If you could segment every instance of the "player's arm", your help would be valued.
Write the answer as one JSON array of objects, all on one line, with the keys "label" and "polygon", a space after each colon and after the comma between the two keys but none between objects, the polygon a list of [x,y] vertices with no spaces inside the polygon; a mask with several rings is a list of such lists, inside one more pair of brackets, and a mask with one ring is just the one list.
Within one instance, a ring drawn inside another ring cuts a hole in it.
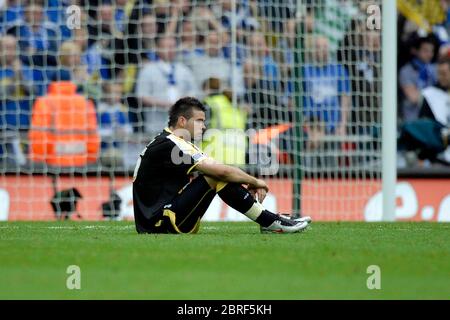
[{"label": "player's arm", "polygon": [[267,193],[268,189],[267,184],[262,180],[254,177],[246,173],[242,170],[236,167],[231,166],[219,163],[212,159],[206,159],[196,164],[196,170],[219,181],[246,184],[249,186],[249,189],[264,189]]}]

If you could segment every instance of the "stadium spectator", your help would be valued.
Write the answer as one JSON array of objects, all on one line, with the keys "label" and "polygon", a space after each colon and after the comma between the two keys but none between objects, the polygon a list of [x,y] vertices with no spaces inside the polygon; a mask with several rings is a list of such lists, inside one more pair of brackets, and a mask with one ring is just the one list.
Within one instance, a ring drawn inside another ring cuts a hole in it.
[{"label": "stadium spectator", "polygon": [[55,25],[44,18],[44,11],[42,2],[38,1],[29,1],[25,7],[23,19],[16,20],[7,30],[6,33],[15,36],[18,40],[19,47],[22,60],[29,65],[38,66],[56,66],[56,53],[58,49],[58,41],[60,38],[59,31]]},{"label": "stadium spectator", "polygon": [[[426,37],[427,33],[419,30],[417,25],[412,21],[408,20],[406,17],[399,13],[398,20],[398,35],[397,39],[398,57],[398,67],[400,68],[407,64],[414,56],[413,51],[413,46],[415,46],[419,38]],[[429,35],[431,39],[433,39],[432,35]]]},{"label": "stadium spectator", "polygon": [[[318,0],[320,1],[308,1],[306,5],[312,14],[313,18],[313,26],[312,33],[322,35],[328,39],[328,46],[331,54],[335,54],[341,41],[349,28],[352,20],[361,12],[357,6],[357,2],[364,6],[366,2],[355,1],[351,0],[330,0],[324,1]],[[367,10],[363,13],[366,18],[367,16]]]},{"label": "stadium spectator", "polygon": [[[39,2],[43,5],[45,15],[48,21],[54,24],[59,30],[62,40],[65,40],[71,37],[71,31],[67,25],[67,18],[66,11],[69,6],[74,5],[80,5],[82,1],[76,0],[48,0]],[[24,19],[24,3],[33,1],[7,0],[0,4],[0,33],[4,31],[3,28],[16,22]]]},{"label": "stadium spectator", "polygon": [[0,154],[4,154],[9,158],[9,162],[23,164],[25,160],[20,144],[20,132],[28,130],[30,122],[31,108],[33,97],[37,90],[33,83],[33,78],[32,70],[23,64],[18,56],[17,40],[12,36],[7,35],[0,38],[0,134],[1,138],[0,149]]},{"label": "stadium spectator", "polygon": [[419,34],[422,36],[431,35],[437,40],[437,46],[449,42],[450,29],[448,24],[449,16],[449,2],[445,0],[412,1],[408,0],[398,0],[399,18],[399,31],[409,37],[411,32]]},{"label": "stadium spectator", "polygon": [[[296,9],[296,5],[295,1],[289,0],[278,0],[275,5],[274,1],[267,0],[256,0],[259,9],[260,19],[264,24],[266,29],[267,29],[274,33],[282,33],[286,31],[286,23],[291,18],[295,17]],[[314,2],[310,1],[306,1],[307,4],[313,4]],[[324,1],[324,5],[329,2]]]},{"label": "stadium spectator", "polygon": [[180,33],[181,26],[181,22],[189,15],[192,7],[191,6],[190,0],[175,0],[173,1],[165,0],[154,1],[153,8],[156,15],[157,19],[158,34],[165,34],[170,36],[174,36]]},{"label": "stadium spectator", "polygon": [[[97,45],[98,49],[101,49],[103,62],[104,67],[102,71],[102,79],[109,79],[114,76],[109,73],[108,67],[112,68],[115,62],[114,54],[118,51],[124,56],[128,48],[122,43],[129,33],[130,22],[129,17],[133,11],[135,5],[142,1],[122,0],[78,0],[80,3],[82,19],[86,19],[89,33],[88,47],[91,48],[93,44]],[[82,27],[84,26],[85,22],[82,22]],[[132,22],[138,22],[136,19]],[[135,33],[135,30],[130,31]]]},{"label": "stadium spectator", "polygon": [[421,96],[419,118],[428,118],[439,122],[445,126],[450,126],[450,57],[443,57],[438,61],[437,68],[437,84],[426,88],[421,91]]},{"label": "stadium spectator", "polygon": [[220,23],[220,18],[215,15],[208,6],[205,5],[195,6],[191,12],[190,20],[192,20],[195,26],[195,28],[201,35],[206,36],[209,32],[213,30],[217,32],[221,38],[220,41],[225,44],[229,42],[229,37],[228,30]]},{"label": "stadium spectator", "polygon": [[232,93],[228,91],[223,91],[219,78],[208,78],[203,85],[203,89],[207,94],[203,102],[207,105],[208,117],[208,129],[217,129],[207,131],[204,136],[202,146],[206,153],[212,156],[221,163],[239,165],[245,164],[246,137],[245,133],[247,113],[245,109],[237,106],[233,105],[231,99]]},{"label": "stadium spectator", "polygon": [[203,43],[204,36],[198,33],[195,27],[195,25],[191,19],[187,19],[183,21],[182,26],[179,48],[179,55],[178,60],[179,60],[188,65],[193,58],[194,60],[197,55],[202,54],[202,50],[200,47]]},{"label": "stadium spectator", "polygon": [[108,80],[118,78],[118,73],[116,59],[120,59],[117,55],[119,50],[119,54],[124,55],[124,45],[123,34],[118,29],[115,18],[115,8],[109,0],[104,2],[100,2],[95,8],[97,9],[95,17],[90,17],[88,27],[89,35],[89,47],[94,46],[95,50],[101,55],[101,62],[100,75],[102,79]]},{"label": "stadium spectator", "polygon": [[0,32],[2,35],[5,30],[4,28],[8,26],[19,20],[23,19],[23,10],[24,12],[23,3],[21,0],[5,0],[0,6]]},{"label": "stadium spectator", "polygon": [[101,139],[101,151],[102,153],[100,159],[102,164],[109,166],[124,166],[124,158],[126,155],[126,145],[125,145],[132,130],[131,126],[128,120],[128,115],[125,107],[122,103],[122,85],[116,82],[108,82],[103,85],[103,96],[97,107],[97,115],[99,131]]},{"label": "stadium spectator", "polygon": [[123,57],[123,61],[119,61],[125,66],[128,64],[142,64],[143,59],[156,60],[157,56],[155,51],[156,45],[157,31],[156,16],[149,12],[143,13],[141,18],[134,21],[129,21],[127,30],[124,35],[124,49],[126,49],[125,56]]},{"label": "stadium spectator", "polygon": [[[399,148],[401,151],[397,156],[405,158],[407,165],[412,166],[419,164],[418,159],[441,163],[446,165],[450,165],[450,149],[449,145],[450,113],[450,58],[446,57],[439,60],[437,67],[437,84],[423,89],[419,101],[419,105],[420,111],[417,119],[405,122],[401,128],[401,133],[399,141]],[[427,163],[421,162],[422,167]]]},{"label": "stadium spectator", "polygon": [[83,96],[76,93],[77,88],[75,84],[69,81],[55,81],[50,84],[47,95],[37,98],[34,104],[31,123],[31,127],[29,132],[30,148],[30,160],[36,162],[44,163],[48,165],[63,167],[85,166],[96,162],[98,158],[98,153],[100,145],[100,139],[98,133],[95,109],[93,103]]},{"label": "stadium spectator", "polygon": [[[195,30],[197,31],[201,38],[205,37],[212,31],[216,32],[219,38],[219,43],[221,43],[221,48],[222,54],[226,59],[231,59],[232,53],[231,55],[232,50],[230,42],[230,35],[228,31],[221,23],[218,17],[216,17],[209,7],[202,5],[204,6],[197,6],[192,10],[191,19],[193,21]],[[237,36],[236,51],[236,59],[235,63],[240,66],[244,56],[245,52],[242,42],[243,42],[243,36]]]},{"label": "stadium spectator", "polygon": [[71,40],[77,44],[81,51],[81,63],[87,66],[87,71],[90,76],[94,79],[98,79],[102,78],[102,72],[104,67],[103,63],[102,54],[102,49],[99,42],[94,43],[89,48],[89,37],[87,25],[87,17],[85,13],[82,13],[81,17],[81,24],[80,28],[77,28],[72,31],[72,36]]},{"label": "stadium spectator", "polygon": [[73,41],[66,41],[61,46],[59,54],[60,66],[50,77],[50,81],[64,81],[71,80],[77,87],[77,92],[83,94],[96,103],[100,99],[101,89],[97,80],[93,79],[88,72],[88,66],[82,63],[81,59],[82,55],[81,49],[77,43]]},{"label": "stadium spectator", "polygon": [[338,61],[347,68],[351,80],[352,106],[350,113],[351,124],[350,128],[352,134],[368,134],[376,137],[380,137],[381,121],[381,82],[381,36],[379,30],[363,30],[366,26],[366,21],[359,21],[353,20],[352,26],[340,45],[338,52]]},{"label": "stadium spectator", "polygon": [[156,39],[162,36],[158,31],[157,16],[149,11],[145,11],[140,19],[128,27],[132,26],[132,30],[126,34],[126,44],[129,50],[127,60],[123,64],[140,64],[144,61],[156,61],[158,58],[156,51]]},{"label": "stadium spectator", "polygon": [[326,134],[338,134],[343,135],[346,133],[349,109],[350,107],[350,86],[348,74],[344,67],[341,64],[331,61],[329,51],[329,43],[327,38],[323,36],[316,36],[314,39],[314,61],[311,63],[306,63],[303,68],[304,80],[303,78],[304,101],[303,105],[305,118],[309,121],[323,123]]},{"label": "stadium spectator", "polygon": [[113,4],[109,1],[101,1],[96,7],[96,15],[90,18],[89,24],[90,44],[91,44],[105,37],[109,39],[113,37],[121,37],[121,34],[116,24],[115,15],[115,9]]},{"label": "stadium spectator", "polygon": [[167,109],[179,98],[185,96],[196,96],[199,92],[193,75],[189,68],[183,64],[175,61],[176,53],[176,43],[174,38],[169,36],[165,36],[158,39],[157,46],[159,60],[146,63],[139,73],[136,84],[136,95],[145,109],[144,114],[144,119],[147,132],[156,133],[163,129],[167,123]]},{"label": "stadium spectator", "polygon": [[271,90],[279,91],[281,83],[280,80],[280,71],[279,67],[277,63],[271,54],[264,35],[260,32],[253,32],[248,36],[247,40],[247,44],[249,48],[247,56],[252,59],[260,65],[262,69],[262,76],[267,80]]},{"label": "stadium spectator", "polygon": [[141,22],[138,28],[138,34],[140,38],[138,38],[139,44],[137,48],[138,51],[142,51],[143,59],[150,61],[154,61],[158,59],[155,49],[156,45],[157,32],[157,28],[156,17],[152,14],[147,14],[142,17]]},{"label": "stadium spectator", "polygon": [[304,39],[305,47],[312,47],[308,45],[309,40],[312,36],[314,19],[311,10],[305,10],[304,14],[301,16],[291,18],[286,21],[285,28],[285,33],[278,35],[276,49],[278,53],[282,91],[281,102],[292,110],[294,107],[295,103],[293,94],[295,89],[294,79],[295,73],[294,69],[295,61],[295,47],[299,32],[297,28],[301,27],[305,35]]},{"label": "stadium spectator", "polygon": [[[236,3],[236,8],[235,19],[237,38],[240,39],[244,37],[248,31],[249,32],[260,29],[260,25],[258,21],[258,12],[257,3],[254,1],[240,1]],[[233,16],[232,5],[232,1],[228,0],[224,0],[212,6],[211,9],[215,16],[221,23],[223,27],[230,31],[231,31],[232,27]]]},{"label": "stadium spectator", "polygon": [[142,67],[143,63],[157,61],[158,57],[156,50],[157,29],[156,16],[148,11],[142,11],[143,17],[138,23],[128,24],[128,28],[132,27],[134,31],[126,34],[124,44],[123,55],[116,51],[116,66],[119,70],[120,77],[124,82],[123,90],[125,101],[129,111],[129,119],[133,126],[134,132],[142,131],[144,122],[142,114],[136,94],[136,83],[139,69]]},{"label": "stadium spectator", "polygon": [[244,75],[245,91],[243,99],[243,102],[248,105],[250,115],[248,118],[248,127],[254,129],[259,129],[278,124],[281,122],[286,122],[290,121],[289,111],[281,104],[274,91],[269,89],[267,81],[262,77],[261,68],[255,61],[249,59],[243,64]]},{"label": "stadium spectator", "polygon": [[219,34],[214,31],[210,31],[205,38],[204,50],[202,53],[198,53],[189,60],[187,65],[191,68],[198,86],[199,88],[208,78],[218,78],[225,87],[230,88],[232,87],[233,75],[234,75],[235,86],[237,95],[241,97],[244,92],[242,69],[237,66],[232,67],[231,62],[223,56],[222,45]]},{"label": "stadium spectator", "polygon": [[410,61],[400,69],[399,78],[399,83],[401,91],[400,109],[401,113],[401,117],[403,121],[408,121],[417,119],[419,111],[419,105],[420,91],[423,89],[436,83],[436,71],[435,66],[432,61],[435,51],[435,44],[428,36],[417,40],[412,49],[413,59]]},{"label": "stadium spectator", "polygon": [[33,71],[28,67],[23,65],[17,54],[18,50],[17,45],[17,40],[12,36],[7,35],[0,38],[0,95],[1,117],[2,127],[17,130],[21,129],[24,130],[28,129],[30,122],[30,109],[34,93],[36,94],[37,89],[33,84]]},{"label": "stadium spectator", "polygon": [[134,1],[126,0],[119,0],[115,1],[115,10],[114,14],[115,24],[118,31],[122,33],[125,31],[126,25],[126,20],[128,19],[127,14],[127,8],[126,8],[128,4],[133,2]]},{"label": "stadium spectator", "polygon": [[67,19],[68,17],[67,13],[67,9],[71,6],[75,5],[81,8],[81,0],[46,0],[45,5],[45,11],[49,21],[55,24],[59,29],[61,41],[69,40],[72,36],[72,31],[77,29],[70,29],[67,23]]},{"label": "stadium spectator", "polygon": [[135,0],[130,13],[129,14],[127,23],[124,34],[126,39],[128,37],[128,44],[129,48],[134,48],[134,49],[138,48],[139,42],[138,43],[140,25],[142,20],[145,15],[150,15],[154,14],[152,6],[152,0]]},{"label": "stadium spectator", "polygon": [[433,28],[434,33],[437,34],[440,44],[439,57],[443,59],[446,57],[450,57],[450,1],[442,0],[440,2],[442,10],[441,16],[443,17],[442,21]]}]

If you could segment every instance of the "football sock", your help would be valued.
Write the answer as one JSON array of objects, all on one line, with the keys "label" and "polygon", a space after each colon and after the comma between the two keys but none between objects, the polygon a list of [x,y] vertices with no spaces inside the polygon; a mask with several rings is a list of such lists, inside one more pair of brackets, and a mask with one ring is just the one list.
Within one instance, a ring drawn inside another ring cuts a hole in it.
[{"label": "football sock", "polygon": [[233,183],[227,183],[219,182],[216,188],[217,193],[224,202],[234,209],[242,213],[250,219],[260,224],[261,226],[266,227],[273,223],[279,216],[265,209],[262,204],[256,201],[249,191],[243,187],[239,184]]}]

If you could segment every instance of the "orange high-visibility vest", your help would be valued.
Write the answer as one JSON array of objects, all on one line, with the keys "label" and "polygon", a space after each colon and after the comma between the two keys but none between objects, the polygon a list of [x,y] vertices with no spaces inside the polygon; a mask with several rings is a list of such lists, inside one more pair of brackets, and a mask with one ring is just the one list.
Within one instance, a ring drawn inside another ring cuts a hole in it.
[{"label": "orange high-visibility vest", "polygon": [[283,152],[278,148],[276,144],[270,144],[274,139],[278,137],[282,134],[287,131],[292,127],[292,123],[280,123],[282,124],[275,125],[265,128],[259,130],[255,135],[251,137],[251,143],[256,145],[257,144],[271,146],[271,151],[274,152],[280,163],[285,164],[290,164],[291,162],[290,156],[287,152]]},{"label": "orange high-visibility vest", "polygon": [[32,113],[31,128],[29,133],[30,147],[30,160],[38,162],[43,162],[49,165],[58,166],[83,166],[97,161],[100,144],[100,139],[97,128],[97,122],[95,109],[93,103],[81,95],[76,94],[76,85],[70,82],[64,81],[50,83],[47,96],[37,98],[34,104]]}]

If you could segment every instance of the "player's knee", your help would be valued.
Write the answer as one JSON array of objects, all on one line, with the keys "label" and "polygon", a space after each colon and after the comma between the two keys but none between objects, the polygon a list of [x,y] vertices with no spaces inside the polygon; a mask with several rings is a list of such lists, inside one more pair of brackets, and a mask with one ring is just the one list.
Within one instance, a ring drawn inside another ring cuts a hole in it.
[{"label": "player's knee", "polygon": [[215,190],[216,192],[217,193],[225,187],[228,183],[228,182],[221,181],[210,177],[208,176],[204,176],[205,179],[211,188]]},{"label": "player's knee", "polygon": [[219,182],[219,181],[215,179],[208,176],[204,176],[205,179],[208,184],[212,189],[216,189],[217,185]]}]

